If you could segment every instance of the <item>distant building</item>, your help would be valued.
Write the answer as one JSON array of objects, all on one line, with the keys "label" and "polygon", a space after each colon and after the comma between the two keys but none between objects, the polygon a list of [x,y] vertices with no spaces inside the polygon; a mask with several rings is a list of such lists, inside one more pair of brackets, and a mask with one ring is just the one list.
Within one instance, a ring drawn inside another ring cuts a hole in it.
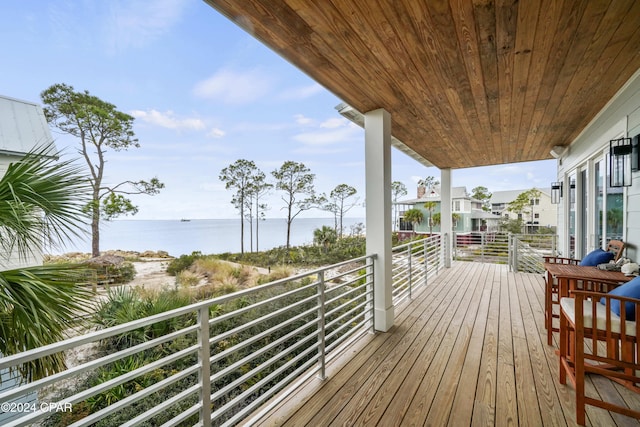
[{"label": "distant building", "polygon": [[[19,100],[0,95],[0,177],[5,174],[10,163],[17,161],[36,147],[51,143],[53,139],[43,111],[40,105],[26,101]],[[4,270],[42,264],[42,248],[32,248],[32,254],[26,259],[21,259],[14,253],[0,253],[0,269]]]},{"label": "distant building", "polygon": [[[417,198],[397,202],[399,213],[397,228],[401,239],[408,237],[415,233],[420,234],[441,233],[439,217],[440,217],[440,205],[441,201],[440,186],[434,186],[428,190],[422,186],[418,186]],[[467,191],[465,186],[460,187],[453,187],[451,195],[452,201],[453,231],[457,233],[465,233],[485,231],[493,232],[497,231],[500,217],[482,209],[482,201],[472,198]],[[414,224],[404,220],[404,212],[414,208],[423,211],[423,221],[414,228]],[[428,202],[434,202],[434,207],[431,212],[424,206]]]},{"label": "distant building", "polygon": [[516,212],[512,212],[508,210],[510,203],[517,199],[519,195],[532,189],[526,189],[524,190],[513,190],[493,192],[490,200],[491,206],[491,213],[502,218],[511,219],[521,219],[526,228],[528,233],[536,233],[542,228],[549,228],[555,231],[557,224],[557,205],[551,203],[551,189],[536,189],[540,191],[540,196],[530,201],[530,206],[524,211],[520,213]]}]

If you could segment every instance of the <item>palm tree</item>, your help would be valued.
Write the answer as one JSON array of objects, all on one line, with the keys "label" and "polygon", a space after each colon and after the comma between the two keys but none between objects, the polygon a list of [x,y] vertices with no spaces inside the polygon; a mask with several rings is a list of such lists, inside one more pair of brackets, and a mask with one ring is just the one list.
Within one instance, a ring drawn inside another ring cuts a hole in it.
[{"label": "palm tree", "polygon": [[431,236],[433,227],[432,218],[432,213],[435,209],[437,207],[438,203],[434,201],[429,201],[424,203],[424,208],[428,211],[429,215],[429,233]]},{"label": "palm tree", "polygon": [[[58,161],[52,144],[33,150],[20,160],[9,165],[6,173],[0,180],[0,246],[4,254],[16,254],[21,260],[25,260],[44,243],[52,247],[57,246],[72,236],[79,236],[81,227],[87,218],[83,211],[89,200],[87,181],[72,161]],[[45,265],[0,271],[0,353],[6,356],[49,344],[64,339],[63,333],[71,321],[87,308],[90,293],[77,285],[79,275],[84,271],[78,265]],[[24,379],[30,381],[64,369],[65,364],[62,354],[54,354],[18,367]]]},{"label": "palm tree", "polygon": [[411,222],[413,226],[413,233],[415,236],[415,230],[417,226],[417,225],[421,223],[424,217],[422,211],[416,208],[412,208],[404,212],[404,217],[403,215],[404,221],[406,221]]},{"label": "palm tree", "polygon": [[456,212],[452,213],[452,223],[453,229],[455,229],[458,222],[462,217],[461,216],[459,213],[454,213]]},{"label": "palm tree", "polygon": [[322,228],[318,228],[314,230],[314,243],[318,245],[322,245],[326,253],[329,246],[337,241],[337,233],[335,229],[331,227],[327,226],[322,226]]},{"label": "palm tree", "polygon": [[[431,219],[433,224],[436,225],[440,225],[441,223],[441,213],[437,212],[432,215]],[[461,215],[459,214],[454,212],[453,214],[452,212],[452,228],[455,229],[457,222],[461,219]]]}]

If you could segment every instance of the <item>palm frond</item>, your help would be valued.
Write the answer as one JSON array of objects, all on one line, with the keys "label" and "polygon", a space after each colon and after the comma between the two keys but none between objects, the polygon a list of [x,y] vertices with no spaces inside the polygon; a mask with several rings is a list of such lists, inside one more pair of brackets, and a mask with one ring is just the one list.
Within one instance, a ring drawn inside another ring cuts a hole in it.
[{"label": "palm frond", "polygon": [[33,247],[40,247],[43,243],[56,247],[75,236],[81,236],[88,219],[82,209],[90,199],[90,188],[81,168],[74,164],[72,160],[58,160],[51,144],[33,150],[18,161],[10,164],[5,174],[0,180],[0,243],[7,254],[15,250],[21,257],[27,257]]},{"label": "palm frond", "polygon": [[[79,285],[87,276],[86,267],[79,265],[62,265],[58,264],[0,271],[0,353],[7,355],[17,353],[55,342],[64,339],[64,332],[70,327],[70,323],[89,310],[91,294],[90,290]],[[18,368],[24,379],[30,381],[64,369],[64,359],[61,354],[55,354],[27,364]]]}]

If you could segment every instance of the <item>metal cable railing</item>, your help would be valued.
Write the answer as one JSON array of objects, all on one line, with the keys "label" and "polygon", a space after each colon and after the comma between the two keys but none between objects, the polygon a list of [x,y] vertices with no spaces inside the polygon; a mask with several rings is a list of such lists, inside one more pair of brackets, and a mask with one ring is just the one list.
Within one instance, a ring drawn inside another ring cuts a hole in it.
[{"label": "metal cable railing", "polygon": [[533,273],[543,273],[545,270],[543,264],[543,257],[548,256],[555,255],[557,248],[557,236],[553,235],[546,235],[527,234],[523,235],[512,235],[510,245],[511,249],[509,267],[514,271]]},{"label": "metal cable railing", "polygon": [[[65,387],[72,391],[59,401],[40,401],[24,408],[29,409],[5,426],[22,426],[44,421],[52,414],[52,409],[78,412],[92,405],[95,409],[73,421],[73,426],[85,426],[101,422],[107,425],[163,425],[192,424],[235,425],[295,381],[317,375],[323,378],[326,363],[341,352],[351,340],[373,330],[373,255],[354,259],[213,299],[106,329],[93,331],[50,345],[0,359],[0,369],[17,371],[21,365],[60,352],[83,352],[89,356],[87,360],[66,370],[0,393],[2,410],[16,408],[21,398],[39,391],[41,397],[47,389]],[[107,343],[119,340],[128,344],[119,350],[111,352],[99,350]],[[122,409],[127,407],[141,408],[133,418],[125,420],[120,419]],[[79,378],[98,377],[93,386],[82,388]],[[121,372],[110,378],[102,378],[105,368]],[[160,391],[165,397],[157,399]],[[157,330],[168,331],[158,335]]]},{"label": "metal cable railing", "polygon": [[421,287],[426,285],[429,278],[436,274],[443,267],[443,259],[441,247],[441,235],[433,235],[424,239],[414,241],[394,247],[392,251],[392,259],[393,303],[396,305],[406,299],[412,299],[412,293]]},{"label": "metal cable railing", "polygon": [[508,264],[513,271],[530,272],[540,273],[544,271],[542,264],[543,256],[555,254],[556,248],[557,236],[549,234],[519,234],[487,232],[464,233],[454,233],[454,259],[462,261],[485,262],[491,263]]},{"label": "metal cable railing", "polygon": [[[20,366],[47,355],[78,353],[86,355],[85,360],[61,372],[0,392],[1,409],[24,409],[5,426],[21,426],[46,422],[53,412],[70,410],[75,412],[71,426],[82,426],[96,424],[117,425],[235,425],[256,412],[263,413],[276,405],[284,389],[301,383],[316,375],[324,379],[326,363],[341,354],[352,341],[373,330],[374,302],[374,254],[347,261],[106,329],[87,332],[61,342],[0,359],[0,370],[18,372]],[[555,236],[478,233],[474,236],[453,234],[454,258],[460,260],[507,263],[516,271],[537,271],[543,255],[555,251]],[[432,236],[400,245],[392,249],[393,305],[409,299],[444,267],[444,247],[449,236]],[[71,392],[55,401],[46,400],[52,389],[68,388]],[[126,407],[141,408],[128,419],[122,419],[121,414]],[[105,343],[126,342],[117,350],[104,351]],[[37,394],[40,400],[17,406]],[[118,375],[105,376],[104,372],[114,372]],[[88,382],[82,378],[96,379]]]}]

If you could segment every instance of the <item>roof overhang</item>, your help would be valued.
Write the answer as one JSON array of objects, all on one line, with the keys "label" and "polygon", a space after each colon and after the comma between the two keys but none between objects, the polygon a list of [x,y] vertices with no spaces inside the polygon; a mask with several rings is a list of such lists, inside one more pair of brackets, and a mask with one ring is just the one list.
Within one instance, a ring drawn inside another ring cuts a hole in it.
[{"label": "roof overhang", "polygon": [[[335,107],[337,111],[343,116],[355,124],[364,128],[364,115],[352,107],[345,103],[342,103]],[[430,167],[435,166],[426,159],[414,151],[408,146],[397,139],[396,137],[392,136],[391,141],[392,146],[426,167]]]},{"label": "roof overhang", "polygon": [[390,113],[394,145],[422,163],[445,169],[550,159],[552,150],[556,152],[569,145],[615,95],[640,67],[640,2],[631,0],[547,2],[540,0],[506,2],[474,1],[445,2],[438,0],[379,0],[374,2],[346,0],[318,1],[280,0],[204,0],[332,92],[353,109],[352,116],[382,108]]}]

